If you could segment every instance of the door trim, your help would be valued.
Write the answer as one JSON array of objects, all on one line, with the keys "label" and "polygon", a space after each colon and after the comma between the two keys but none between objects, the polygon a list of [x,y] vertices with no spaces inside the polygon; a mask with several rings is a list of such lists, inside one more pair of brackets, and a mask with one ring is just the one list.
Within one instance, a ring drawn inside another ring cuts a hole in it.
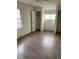
[{"label": "door trim", "polygon": [[31,19],[31,33],[32,31],[32,10],[30,11]]}]

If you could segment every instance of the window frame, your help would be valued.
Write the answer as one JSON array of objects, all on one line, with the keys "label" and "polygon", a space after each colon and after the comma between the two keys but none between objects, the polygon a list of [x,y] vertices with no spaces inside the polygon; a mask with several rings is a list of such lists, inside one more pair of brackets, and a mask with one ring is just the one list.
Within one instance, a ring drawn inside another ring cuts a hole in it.
[{"label": "window frame", "polygon": [[[45,14],[44,19],[47,20],[55,20],[56,14],[49,14]],[[47,16],[48,15],[48,18],[46,18]],[[53,16],[52,17],[52,15],[53,15]]]}]

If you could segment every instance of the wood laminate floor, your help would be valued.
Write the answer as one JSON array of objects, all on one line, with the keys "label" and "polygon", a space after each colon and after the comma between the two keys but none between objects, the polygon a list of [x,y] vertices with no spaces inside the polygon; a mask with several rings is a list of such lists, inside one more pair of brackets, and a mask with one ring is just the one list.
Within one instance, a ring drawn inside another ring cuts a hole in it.
[{"label": "wood laminate floor", "polygon": [[17,59],[61,59],[61,34],[60,33],[54,34],[51,32],[35,32],[30,34],[29,34],[19,39],[18,38],[17,45]]}]

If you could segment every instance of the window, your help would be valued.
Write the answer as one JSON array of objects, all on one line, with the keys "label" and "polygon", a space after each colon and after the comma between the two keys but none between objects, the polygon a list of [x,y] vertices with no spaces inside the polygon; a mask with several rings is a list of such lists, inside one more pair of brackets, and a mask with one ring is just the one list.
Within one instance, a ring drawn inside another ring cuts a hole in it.
[{"label": "window", "polygon": [[17,29],[18,29],[22,28],[22,23],[21,18],[20,11],[21,10],[17,9]]},{"label": "window", "polygon": [[57,15],[53,14],[45,14],[45,20],[55,20],[55,16]]}]

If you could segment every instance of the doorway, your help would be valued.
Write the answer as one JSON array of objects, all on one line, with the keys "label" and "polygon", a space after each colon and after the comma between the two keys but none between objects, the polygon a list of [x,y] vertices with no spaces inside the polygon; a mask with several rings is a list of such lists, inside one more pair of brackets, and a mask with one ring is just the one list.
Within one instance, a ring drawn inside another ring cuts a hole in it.
[{"label": "doorway", "polygon": [[36,11],[36,31],[41,31],[41,11]]},{"label": "doorway", "polygon": [[41,31],[41,11],[31,11],[31,32],[37,31]]}]

